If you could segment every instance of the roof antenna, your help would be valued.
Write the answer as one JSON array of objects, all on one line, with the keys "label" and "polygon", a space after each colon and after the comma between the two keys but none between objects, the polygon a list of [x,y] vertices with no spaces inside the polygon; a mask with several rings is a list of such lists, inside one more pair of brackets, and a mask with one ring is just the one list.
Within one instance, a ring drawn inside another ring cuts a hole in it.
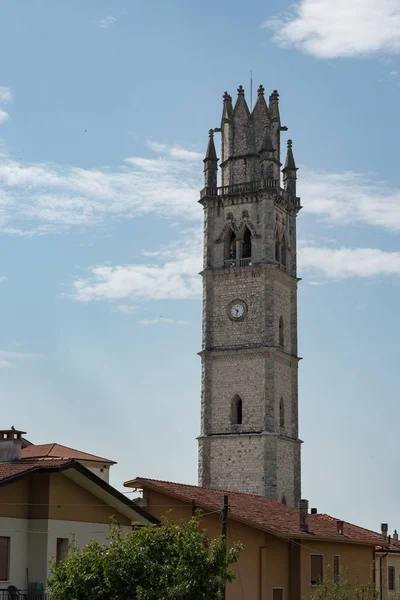
[{"label": "roof antenna", "polygon": [[252,111],[253,104],[252,100],[253,94],[253,88],[252,73],[252,69],[250,72],[250,111]]}]

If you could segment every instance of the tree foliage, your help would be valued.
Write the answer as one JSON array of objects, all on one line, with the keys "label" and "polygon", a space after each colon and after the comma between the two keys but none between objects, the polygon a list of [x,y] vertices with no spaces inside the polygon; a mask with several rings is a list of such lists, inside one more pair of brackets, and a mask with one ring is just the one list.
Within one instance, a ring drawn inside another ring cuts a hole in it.
[{"label": "tree foliage", "polygon": [[199,517],[195,517],[189,523],[178,525],[164,519],[160,526],[149,525],[135,528],[132,532],[124,533],[115,525],[111,526],[108,542],[103,544],[93,541],[81,548],[72,544],[63,562],[53,563],[47,585],[50,597],[59,600],[154,600],[159,599],[182,600],[215,600],[221,598],[224,583],[234,580],[234,572],[230,567],[238,558],[241,548],[241,544],[236,544],[227,553],[223,537],[212,540],[199,527]]},{"label": "tree foliage", "polygon": [[356,583],[350,584],[345,578],[343,569],[341,570],[339,579],[334,582],[329,578],[325,577],[319,586],[315,588],[314,592],[311,595],[310,600],[378,600],[379,596],[378,591],[373,583]]}]

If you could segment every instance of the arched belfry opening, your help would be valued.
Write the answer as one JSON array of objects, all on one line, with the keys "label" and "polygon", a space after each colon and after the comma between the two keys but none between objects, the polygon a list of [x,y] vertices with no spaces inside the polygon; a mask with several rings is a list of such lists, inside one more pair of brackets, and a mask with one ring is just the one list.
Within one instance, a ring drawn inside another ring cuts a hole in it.
[{"label": "arched belfry opening", "polygon": [[242,257],[240,258],[246,259],[250,259],[251,257],[252,246],[251,233],[248,227],[246,225],[245,231],[243,236],[242,247]]},{"label": "arched belfry opening", "polygon": [[237,244],[236,235],[233,229],[229,228],[226,235],[225,242],[225,261],[232,261],[234,264],[236,260],[236,256]]},{"label": "arched belfry opening", "polygon": [[240,396],[236,395],[235,396],[232,401],[232,424],[235,425],[241,425],[243,422],[243,402]]},{"label": "arched belfry opening", "polygon": [[280,264],[281,258],[281,252],[280,241],[278,232],[276,232],[275,239],[275,261]]},{"label": "arched belfry opening", "polygon": [[282,349],[284,346],[284,326],[283,317],[281,316],[279,320],[279,345]]},{"label": "arched belfry opening", "polygon": [[280,262],[282,266],[286,268],[287,262],[287,246],[285,237],[284,236],[282,240],[281,249]]},{"label": "arched belfry opening", "polygon": [[285,426],[285,421],[284,406],[284,402],[282,397],[281,396],[279,407],[279,421],[280,427],[282,430]]}]

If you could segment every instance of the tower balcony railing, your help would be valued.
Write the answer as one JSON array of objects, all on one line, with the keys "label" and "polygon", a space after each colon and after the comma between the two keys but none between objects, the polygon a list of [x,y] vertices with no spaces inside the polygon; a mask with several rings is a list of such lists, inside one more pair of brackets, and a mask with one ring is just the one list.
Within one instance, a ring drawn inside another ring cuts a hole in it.
[{"label": "tower balcony railing", "polygon": [[215,188],[206,187],[201,190],[201,198],[208,196],[220,196],[235,195],[252,192],[256,192],[263,189],[273,189],[280,188],[280,184],[279,180],[271,179],[262,179],[257,181],[222,186]]},{"label": "tower balcony railing", "polygon": [[235,259],[237,258],[233,258],[231,259],[225,260],[224,264],[225,268],[244,267],[251,266],[252,264],[252,259],[250,258],[241,258]]}]

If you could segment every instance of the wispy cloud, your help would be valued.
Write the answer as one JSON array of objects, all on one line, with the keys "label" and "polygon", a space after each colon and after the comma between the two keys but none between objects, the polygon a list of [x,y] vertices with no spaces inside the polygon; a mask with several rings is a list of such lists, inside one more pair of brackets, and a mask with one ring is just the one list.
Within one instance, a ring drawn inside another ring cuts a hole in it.
[{"label": "wispy cloud", "polygon": [[88,278],[81,278],[74,281],[74,298],[84,302],[100,300],[144,299],[184,299],[199,298],[201,294],[201,282],[198,273],[201,267],[202,247],[201,242],[202,234],[200,229],[185,231],[185,237],[168,246],[163,247],[150,255],[159,262],[148,264],[136,264],[109,266],[99,266],[92,269]]},{"label": "wispy cloud", "polygon": [[[73,284],[73,296],[76,300],[84,302],[102,301],[141,300],[192,299],[201,297],[201,279],[198,274],[201,269],[202,251],[202,232],[200,227],[183,232],[183,237],[175,242],[151,252],[143,252],[144,256],[153,258],[152,264],[136,264],[94,267],[89,273],[87,278],[76,279]],[[336,240],[329,246],[320,246],[315,242],[311,244],[309,240],[299,241],[298,261],[300,277],[304,272],[308,281],[318,286],[323,281],[348,279],[353,277],[370,278],[381,276],[400,276],[400,253],[388,252],[375,248],[335,248]],[[145,325],[156,324],[151,321]]]},{"label": "wispy cloud", "polygon": [[177,320],[169,318],[159,317],[161,318],[151,319],[144,319],[139,321],[140,326],[149,326],[163,324],[181,326],[186,326],[190,325],[190,321],[182,320]]},{"label": "wispy cloud", "polygon": [[0,124],[3,124],[9,120],[10,118],[9,114],[7,112],[0,108]]},{"label": "wispy cloud", "polygon": [[332,223],[339,225],[347,225],[358,223],[384,227],[389,230],[400,231],[400,190],[389,186],[386,182],[380,181],[371,175],[351,172],[341,173],[334,173],[312,172],[305,169],[299,178],[299,190],[303,198],[304,212],[317,215]]},{"label": "wispy cloud", "polygon": [[[0,193],[1,197],[0,232],[9,234],[29,236],[62,233],[71,229],[95,226],[115,220],[133,218],[144,215],[152,214],[157,218],[167,218],[176,223],[177,218],[191,222],[201,222],[202,212],[197,202],[202,184],[201,178],[202,166],[197,154],[180,146],[149,142],[158,155],[153,158],[139,156],[127,157],[119,168],[101,168],[86,169],[49,163],[22,163],[4,155],[0,159]],[[400,190],[392,187],[372,174],[348,172],[344,173],[316,173],[302,167],[299,179],[299,192],[303,199],[304,213],[310,213],[334,224],[347,225],[354,223],[362,223],[400,232]]]},{"label": "wispy cloud", "polygon": [[4,233],[19,235],[39,235],[63,232],[74,227],[86,227],[100,224],[114,218],[133,218],[140,215],[156,213],[158,217],[182,217],[188,220],[200,220],[202,215],[197,203],[198,191],[201,186],[201,163],[198,169],[188,160],[163,156],[152,159],[131,156],[125,160],[125,165],[115,169],[85,169],[48,163],[23,164],[4,155],[0,160],[0,189],[1,197],[0,230]]},{"label": "wispy cloud", "polygon": [[311,246],[300,248],[298,255],[299,267],[301,272],[311,272],[328,279],[340,280],[354,277],[367,278],[382,276],[400,275],[400,252],[386,252],[379,249],[367,248],[343,248],[337,249]]},{"label": "wispy cloud", "polygon": [[100,27],[105,28],[107,28],[113,25],[117,22],[117,18],[113,16],[105,16],[99,23]]},{"label": "wispy cloud", "polygon": [[15,363],[23,359],[37,359],[42,357],[37,354],[26,353],[0,350],[0,368],[6,368],[14,366]]},{"label": "wispy cloud", "polygon": [[137,308],[133,305],[118,305],[117,308],[118,312],[120,312],[124,314],[132,315],[132,314],[136,313]]},{"label": "wispy cloud", "polygon": [[180,160],[197,161],[202,159],[203,155],[200,153],[188,150],[178,145],[170,145],[152,141],[148,139],[147,143],[148,147],[157,153],[160,153],[168,155],[173,158]]},{"label": "wispy cloud", "polygon": [[286,47],[294,47],[318,58],[329,59],[340,57],[365,56],[371,55],[396,53],[400,53],[400,0],[394,0],[335,0],[299,0],[301,1],[291,6],[287,13],[270,18],[263,25],[275,31],[273,40],[281,46]]},{"label": "wispy cloud", "polygon": [[7,103],[12,101],[12,93],[10,87],[0,86],[0,104],[2,104]]}]

